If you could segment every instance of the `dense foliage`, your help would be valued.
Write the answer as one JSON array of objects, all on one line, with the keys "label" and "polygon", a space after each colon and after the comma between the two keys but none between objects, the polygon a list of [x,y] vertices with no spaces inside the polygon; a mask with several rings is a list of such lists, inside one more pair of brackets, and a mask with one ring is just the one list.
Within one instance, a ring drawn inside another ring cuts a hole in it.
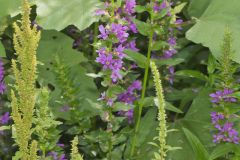
[{"label": "dense foliage", "polygon": [[240,159],[239,137],[240,125],[239,113],[240,83],[240,49],[238,44],[240,35],[239,28],[240,24],[237,17],[240,6],[240,1],[232,0],[227,3],[223,0],[68,0],[0,0],[0,133],[0,159],[27,160],[134,160],[236,160]]}]

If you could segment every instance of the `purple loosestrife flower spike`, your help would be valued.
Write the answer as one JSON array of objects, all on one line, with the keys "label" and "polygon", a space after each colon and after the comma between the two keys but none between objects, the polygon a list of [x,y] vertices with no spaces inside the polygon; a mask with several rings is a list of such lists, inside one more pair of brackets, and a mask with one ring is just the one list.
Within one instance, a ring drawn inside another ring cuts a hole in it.
[{"label": "purple loosestrife flower spike", "polygon": [[216,91],[216,92],[209,95],[212,99],[211,100],[212,103],[216,103],[216,104],[222,101],[227,102],[231,102],[233,103],[237,101],[237,99],[233,97],[229,96],[229,95],[234,93],[234,90],[225,88],[223,91],[221,90]]},{"label": "purple loosestrife flower spike", "polygon": [[128,13],[126,14],[131,15],[135,13],[136,1],[134,0],[126,0],[125,8],[124,9],[125,13]]}]

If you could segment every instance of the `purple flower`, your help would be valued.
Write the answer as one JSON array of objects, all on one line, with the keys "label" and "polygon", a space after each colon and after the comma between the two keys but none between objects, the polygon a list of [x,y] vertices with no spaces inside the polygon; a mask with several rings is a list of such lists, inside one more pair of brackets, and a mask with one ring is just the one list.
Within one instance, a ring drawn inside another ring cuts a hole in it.
[{"label": "purple flower", "polygon": [[113,82],[117,82],[119,80],[117,79],[122,79],[122,75],[121,75],[119,70],[113,70],[111,76],[111,78]]},{"label": "purple flower", "polygon": [[6,85],[5,84],[3,81],[4,75],[5,73],[3,63],[1,59],[0,60],[0,94],[3,94],[4,93],[6,89]]},{"label": "purple flower", "polygon": [[48,156],[50,156],[54,159],[52,160],[68,160],[65,158],[65,154],[61,154],[60,157],[57,152],[52,151],[48,153]]},{"label": "purple flower", "polygon": [[130,85],[126,91],[118,95],[118,100],[121,102],[128,104],[133,104],[135,100],[137,100],[138,97],[136,96],[134,92],[138,90],[141,90],[142,86],[141,87],[141,82],[139,81],[135,81],[131,84],[133,85]]},{"label": "purple flower", "polygon": [[97,9],[95,12],[95,15],[105,15],[107,12],[106,11],[101,9]]},{"label": "purple flower", "polygon": [[99,27],[100,35],[97,37],[104,39],[105,41],[108,37],[108,33],[106,29],[105,29],[103,25],[100,25]]},{"label": "purple flower", "polygon": [[103,65],[103,69],[106,70],[107,69],[111,69],[113,65],[114,59],[113,61],[113,56],[110,54],[104,54],[101,52],[99,52],[99,57],[97,57],[96,62],[97,62]]},{"label": "purple flower", "polygon": [[57,146],[61,147],[61,148],[65,146],[64,144],[58,143]]},{"label": "purple flower", "polygon": [[2,81],[4,77],[5,71],[4,70],[4,66],[2,65],[4,65],[1,59],[0,60],[0,81]]},{"label": "purple flower", "polygon": [[137,100],[137,97],[134,95],[127,92],[126,93],[122,93],[118,95],[118,100],[121,102],[128,104],[133,104],[134,101]]},{"label": "purple flower", "polygon": [[3,94],[5,92],[6,88],[6,86],[4,82],[0,82],[0,94]]},{"label": "purple flower", "polygon": [[[130,30],[134,33],[138,33],[138,30],[136,24],[130,19],[126,20],[128,21],[128,26]],[[134,18],[135,18],[135,17],[134,16]]]},{"label": "purple flower", "polygon": [[134,94],[132,93],[136,90],[141,90],[142,89],[142,85],[141,81],[136,80],[136,81],[133,82],[131,86],[128,87],[127,92],[131,94]]},{"label": "purple flower", "polygon": [[171,66],[167,69],[169,69],[169,73],[170,73],[169,77],[169,81],[172,86],[174,81],[175,71],[174,66]]},{"label": "purple flower", "polygon": [[137,52],[140,50],[137,48],[136,47],[136,41],[134,40],[130,41],[126,46],[127,48]]},{"label": "purple flower", "polygon": [[182,30],[182,27],[180,26],[183,22],[183,20],[182,19],[178,19],[175,21],[175,25],[176,24],[178,29],[181,30]]},{"label": "purple flower", "polygon": [[163,9],[167,8],[167,4],[166,1],[163,1],[160,5],[156,2],[154,5],[154,8],[153,8],[155,12],[159,12]]},{"label": "purple flower", "polygon": [[168,59],[170,58],[177,53],[177,50],[173,49],[171,49],[164,51],[164,53],[163,58]]},{"label": "purple flower", "polygon": [[126,0],[126,4],[125,5],[124,10],[126,14],[131,15],[134,13],[135,13],[136,1],[134,0]]},{"label": "purple flower", "polygon": [[113,99],[109,98],[107,102],[107,105],[111,107],[113,104]]},{"label": "purple flower", "polygon": [[220,101],[229,102],[233,102],[233,103],[237,101],[237,99],[233,97],[229,96],[229,95],[234,93],[234,90],[225,88],[223,91],[219,90],[214,93],[213,93],[209,95],[212,99],[211,102],[215,103],[219,103]]},{"label": "purple flower", "polygon": [[174,37],[170,37],[168,40],[168,44],[171,46],[175,46],[176,44],[176,38]]},{"label": "purple flower", "polygon": [[125,48],[121,45],[123,44],[120,44],[116,49],[115,47],[115,51],[118,57],[118,58],[122,59],[127,55],[123,53]]},{"label": "purple flower", "polygon": [[135,110],[131,109],[127,111],[120,111],[119,110],[118,115],[126,117],[128,119],[128,123],[131,124],[133,123],[134,111]]},{"label": "purple flower", "polygon": [[112,23],[111,28],[111,32],[115,34],[118,39],[120,43],[124,43],[127,39],[129,35],[127,32],[128,28],[127,26],[124,26],[120,24]]},{"label": "purple flower", "polygon": [[66,105],[64,106],[60,109],[60,112],[66,112],[70,110],[70,107]]},{"label": "purple flower", "polygon": [[0,120],[1,124],[7,124],[9,122],[10,118],[9,112],[5,112],[1,117],[0,115]]},{"label": "purple flower", "polygon": [[223,120],[225,117],[222,113],[212,112],[211,115],[212,124],[214,124],[214,125],[220,122],[219,121],[219,120]]},{"label": "purple flower", "polygon": [[234,126],[233,122],[228,122],[228,121],[224,123],[226,117],[221,113],[213,112],[212,111],[211,116],[212,123],[217,130],[217,134],[214,134],[213,137],[213,141],[214,143],[227,142],[238,144],[239,142],[238,132],[232,127]]}]

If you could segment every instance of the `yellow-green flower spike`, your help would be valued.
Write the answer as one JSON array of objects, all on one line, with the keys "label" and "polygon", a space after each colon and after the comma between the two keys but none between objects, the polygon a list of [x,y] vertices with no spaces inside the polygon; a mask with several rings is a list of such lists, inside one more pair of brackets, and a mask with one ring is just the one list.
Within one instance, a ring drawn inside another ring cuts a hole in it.
[{"label": "yellow-green flower spike", "polygon": [[159,143],[159,153],[157,154],[155,154],[155,159],[158,160],[165,160],[166,154],[166,150],[167,144],[166,146],[167,128],[166,121],[165,104],[165,100],[163,92],[162,83],[160,78],[160,74],[154,62],[151,62],[150,65],[153,75],[155,87],[157,98],[158,115],[159,125],[159,133],[158,137]]},{"label": "yellow-green flower spike", "polygon": [[83,160],[83,158],[81,154],[79,154],[77,146],[78,144],[78,137],[77,136],[73,139],[72,144],[72,149],[71,156],[71,160]]},{"label": "yellow-green flower spike", "polygon": [[30,6],[27,0],[23,0],[22,5],[22,10],[23,14],[22,16],[21,25],[14,23],[13,27],[15,31],[13,40],[14,44],[14,47],[16,51],[17,59],[12,61],[12,67],[15,78],[15,85],[14,90],[11,91],[12,103],[11,101],[12,111],[12,117],[14,122],[15,134],[15,139],[16,143],[19,147],[19,151],[22,156],[21,159],[24,160],[34,160],[38,158],[36,154],[37,150],[37,142],[31,140],[32,126],[32,122],[36,100],[36,91],[35,84],[37,76],[36,73],[37,62],[36,57],[36,52],[40,38],[40,33],[35,26],[31,27],[30,18]]}]

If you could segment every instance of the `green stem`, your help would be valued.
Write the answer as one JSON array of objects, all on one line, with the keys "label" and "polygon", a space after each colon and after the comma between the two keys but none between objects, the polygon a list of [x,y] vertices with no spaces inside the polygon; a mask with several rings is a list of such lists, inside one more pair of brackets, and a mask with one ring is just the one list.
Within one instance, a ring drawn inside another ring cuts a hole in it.
[{"label": "green stem", "polygon": [[[137,134],[139,129],[141,118],[143,106],[143,103],[145,96],[147,85],[149,70],[150,61],[151,57],[152,46],[153,40],[153,33],[154,33],[152,29],[151,30],[149,36],[149,41],[147,57],[146,67],[145,70],[143,84],[142,90],[141,97],[139,105],[139,108],[137,120],[135,128],[134,135],[131,148],[130,156],[132,157],[134,154],[134,152],[136,144]],[[153,22],[153,16],[151,16],[151,25]]]},{"label": "green stem", "polygon": [[98,28],[99,24],[97,21],[94,25],[94,35],[93,48],[93,56],[96,56],[96,50],[97,50],[96,46],[98,39],[97,35],[98,37]]},{"label": "green stem", "polygon": [[109,124],[108,128],[108,132],[110,132],[110,135],[108,143],[109,148],[108,155],[108,160],[111,160],[112,158],[112,151],[113,147],[112,140],[113,135],[112,128],[113,127],[112,124],[112,117],[113,119],[112,115],[113,117],[112,113],[112,109],[110,107],[108,111],[109,116],[109,120],[108,124],[109,122],[108,126]]}]

